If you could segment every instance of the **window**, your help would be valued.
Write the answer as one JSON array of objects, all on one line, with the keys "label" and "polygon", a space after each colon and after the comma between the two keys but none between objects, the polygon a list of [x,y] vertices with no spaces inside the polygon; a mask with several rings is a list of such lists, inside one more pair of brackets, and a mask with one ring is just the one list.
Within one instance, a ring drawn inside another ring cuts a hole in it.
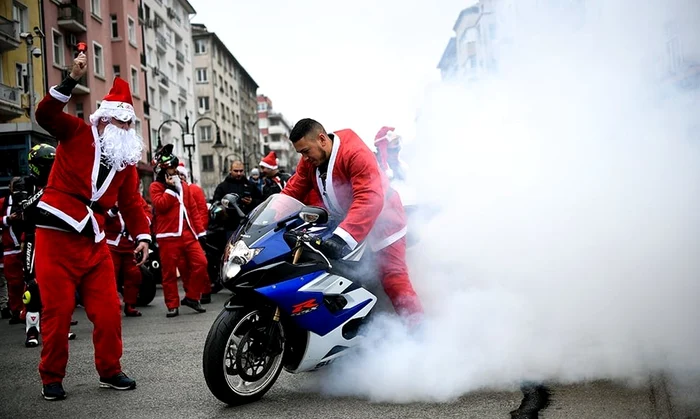
[{"label": "window", "polygon": [[209,97],[207,96],[201,96],[199,97],[198,98],[198,105],[199,109],[206,111],[209,111],[210,109]]},{"label": "window", "polygon": [[12,15],[14,21],[19,22],[19,26],[20,32],[29,32],[29,26],[28,11],[26,7],[21,3],[15,2],[13,5],[13,17]]},{"label": "window", "polygon": [[207,73],[208,75],[207,69],[208,68],[198,68],[196,69],[197,83],[206,83],[208,82]]},{"label": "window", "polygon": [[110,14],[111,28],[111,35],[112,39],[116,39],[119,38],[118,23],[118,19],[116,14],[112,14],[111,16]]},{"label": "window", "polygon": [[135,119],[134,126],[135,131],[137,136],[140,138],[142,137],[142,127],[141,122],[139,119]]},{"label": "window", "polygon": [[135,22],[133,18],[129,17],[128,16],[127,22],[128,20],[128,32],[129,42],[134,46],[138,45],[137,44],[136,35]]},{"label": "window", "polygon": [[186,43],[184,43],[184,55],[187,61],[189,62],[189,45]]},{"label": "window", "polygon": [[212,130],[210,125],[205,125],[207,126],[200,126],[199,129],[199,140],[202,141],[211,141],[212,139]]},{"label": "window", "polygon": [[257,108],[258,112],[265,112],[267,109],[267,103],[263,102],[259,102]]},{"label": "window", "polygon": [[151,132],[151,138],[150,140],[152,141],[157,139],[157,129],[152,129]]},{"label": "window", "polygon": [[156,105],[156,95],[155,88],[153,87],[149,87],[149,95],[148,99],[150,103],[151,107],[157,106]]},{"label": "window", "polygon": [[131,69],[131,85],[132,93],[136,95],[140,94],[139,93],[139,73],[137,69],[132,66]]},{"label": "window", "polygon": [[83,103],[76,103],[76,117],[77,117],[84,120],[84,112]]},{"label": "window", "polygon": [[198,39],[196,40],[195,41],[195,54],[205,54],[206,52],[206,40],[202,39]]},{"label": "window", "polygon": [[118,65],[113,65],[113,69],[114,77],[119,77],[120,75],[120,66]]},{"label": "window", "polygon": [[202,155],[201,157],[202,167],[202,171],[205,172],[213,172],[214,170],[213,156],[211,155]]},{"label": "window", "polygon": [[97,17],[101,17],[101,4],[100,0],[90,0],[90,5],[91,13]]},{"label": "window", "polygon": [[52,30],[53,46],[53,63],[58,66],[64,66],[65,61],[64,46],[64,39],[61,33],[55,30]]},{"label": "window", "polygon": [[93,50],[94,68],[95,74],[104,77],[105,73],[104,68],[103,49],[101,45],[93,41]]},{"label": "window", "polygon": [[28,93],[27,72],[27,65],[23,63],[15,63],[16,77],[16,86],[20,88],[26,93]]}]

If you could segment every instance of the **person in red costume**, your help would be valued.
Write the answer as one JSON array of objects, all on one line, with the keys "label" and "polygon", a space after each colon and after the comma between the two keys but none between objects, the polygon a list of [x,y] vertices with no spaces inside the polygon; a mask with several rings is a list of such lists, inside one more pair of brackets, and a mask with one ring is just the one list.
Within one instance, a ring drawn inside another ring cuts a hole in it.
[{"label": "person in red costume", "polygon": [[[174,317],[179,315],[179,305],[185,305],[200,313],[206,312],[199,301],[206,287],[205,281],[209,281],[207,273],[207,261],[202,247],[197,240],[206,234],[201,224],[194,196],[189,184],[182,182],[177,173],[179,159],[172,153],[173,145],[168,144],[158,151],[154,159],[156,176],[150,187],[150,194],[154,209],[154,229],[159,248],[162,271],[162,286],[167,312],[166,317]],[[180,301],[177,283],[177,272],[179,268],[185,290],[185,298]]]},{"label": "person in red costume", "polygon": [[8,297],[8,304],[11,314],[10,324],[18,324],[22,322],[20,318],[20,313],[23,307],[22,296],[24,289],[22,252],[20,247],[22,241],[21,232],[12,225],[14,220],[18,215],[13,212],[13,208],[17,203],[13,201],[13,195],[16,195],[13,187],[16,182],[20,181],[20,178],[13,178],[9,186],[10,191],[10,195],[5,198],[0,198],[0,205],[2,224],[2,242],[5,276],[7,281]]},{"label": "person in red costume", "polygon": [[393,127],[384,126],[378,132],[375,137],[374,144],[377,150],[377,158],[381,169],[386,173],[390,180],[406,180],[406,174],[407,168],[405,163],[398,157],[401,150],[402,137],[396,133]]},{"label": "person in red costume", "polygon": [[405,260],[406,246],[406,218],[399,195],[389,187],[388,180],[381,170],[373,153],[355,132],[347,129],[328,134],[321,124],[312,119],[301,119],[294,127],[289,137],[298,153],[303,155],[295,173],[281,192],[299,200],[321,198],[324,207],[329,211],[331,218],[340,221],[332,237],[322,242],[319,247],[329,258],[340,259],[366,239],[372,250],[377,252],[382,284],[397,313],[414,321],[422,316],[423,310],[420,301],[411,284]]},{"label": "person in red costume", "polygon": [[36,222],[35,271],[43,306],[41,332],[43,343],[39,370],[43,385],[42,396],[48,400],[59,400],[67,397],[62,385],[68,358],[68,334],[78,289],[88,318],[93,324],[93,341],[95,349],[95,363],[100,379],[100,387],[122,390],[135,389],[136,382],[124,374],[120,362],[122,350],[120,301],[117,292],[112,259],[105,237],[104,228],[106,213],[118,200],[127,227],[138,243],[133,253],[142,255],[139,265],[146,261],[151,238],[147,216],[143,209],[138,191],[139,179],[135,165],[141,159],[143,143],[134,130],[135,113],[128,83],[117,77],[97,111],[91,115],[88,123],[63,111],[77,82],[87,71],[87,57],[82,51],[73,62],[70,73],[58,86],[54,86],[38,105],[36,111],[36,121],[58,141],[54,163],[38,207],[41,219]]},{"label": "person in red costume", "polygon": [[[136,246],[134,239],[129,233],[117,203],[113,208],[108,211],[105,226],[106,241],[109,246],[113,261],[115,278],[123,277],[123,287],[122,296],[124,303],[124,314],[128,317],[141,317],[141,312],[136,309],[137,300],[140,287],[142,280],[142,274],[134,259],[133,251]],[[141,204],[150,222],[150,210],[144,198],[141,196]]]},{"label": "person in red costume", "polygon": [[[188,182],[189,174],[183,162],[180,162],[177,169],[178,175],[183,183],[187,183],[191,189],[197,210],[202,228],[206,232],[209,225],[209,210],[206,203],[206,198],[203,190],[198,184]],[[203,284],[202,295],[200,299],[200,304],[207,304],[211,303],[212,285],[210,281],[209,273],[207,271],[206,280]],[[186,264],[179,271],[187,273],[187,268]],[[203,235],[199,240],[202,245],[204,245],[205,239]]]}]

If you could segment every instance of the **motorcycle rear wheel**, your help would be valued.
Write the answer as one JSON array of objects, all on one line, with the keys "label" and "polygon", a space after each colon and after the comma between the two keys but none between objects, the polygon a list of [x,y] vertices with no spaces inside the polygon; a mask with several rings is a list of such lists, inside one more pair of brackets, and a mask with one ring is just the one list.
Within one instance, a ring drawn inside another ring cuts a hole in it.
[{"label": "motorcycle rear wheel", "polygon": [[284,346],[283,329],[280,323],[276,323],[278,328],[282,346],[282,351],[267,360],[270,364],[261,378],[253,382],[249,382],[240,377],[236,361],[240,343],[250,330],[254,324],[259,324],[261,312],[251,308],[243,308],[231,310],[222,310],[212,325],[206,340],[203,355],[203,370],[207,386],[215,397],[226,404],[234,406],[249,403],[260,399],[272,386],[276,381],[283,368],[282,360],[284,352]]}]

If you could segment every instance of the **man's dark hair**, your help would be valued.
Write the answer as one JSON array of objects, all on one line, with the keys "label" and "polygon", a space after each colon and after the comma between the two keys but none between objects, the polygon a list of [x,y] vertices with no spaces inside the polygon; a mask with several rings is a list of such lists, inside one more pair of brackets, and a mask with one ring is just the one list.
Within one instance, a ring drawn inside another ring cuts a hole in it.
[{"label": "man's dark hair", "polygon": [[289,139],[294,143],[295,143],[313,131],[317,131],[325,132],[323,126],[318,122],[309,118],[305,118],[298,121],[294,126],[290,134]]}]

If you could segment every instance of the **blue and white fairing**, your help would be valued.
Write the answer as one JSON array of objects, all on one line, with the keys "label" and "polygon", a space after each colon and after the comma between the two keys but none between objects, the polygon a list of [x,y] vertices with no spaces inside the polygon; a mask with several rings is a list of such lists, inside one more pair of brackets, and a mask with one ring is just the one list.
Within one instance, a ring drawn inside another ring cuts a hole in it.
[{"label": "blue and white fairing", "polygon": [[[307,334],[306,345],[301,361],[291,372],[307,371],[329,363],[349,348],[356,346],[362,338],[357,331],[363,320],[376,304],[376,297],[358,284],[341,275],[323,259],[318,262],[305,262],[295,265],[291,264],[292,249],[284,237],[284,233],[303,224],[298,215],[305,205],[286,195],[277,194],[269,198],[252,213],[249,220],[232,238],[225,251],[222,262],[222,275],[227,287],[235,291],[247,288],[275,303],[287,319]],[[307,232],[326,238],[331,235],[332,226],[308,226]],[[343,261],[358,261],[364,253],[365,245],[361,244]],[[331,261],[338,269],[343,262]],[[309,245],[308,252],[313,252]]]}]

